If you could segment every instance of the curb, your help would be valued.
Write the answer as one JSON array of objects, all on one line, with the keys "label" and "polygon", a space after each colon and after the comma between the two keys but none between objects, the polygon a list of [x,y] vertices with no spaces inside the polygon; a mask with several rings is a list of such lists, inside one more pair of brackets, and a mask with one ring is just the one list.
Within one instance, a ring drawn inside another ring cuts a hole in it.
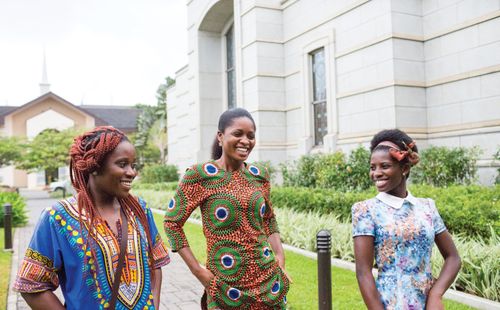
[{"label": "curb", "polygon": [[[500,302],[496,302],[488,299],[465,293],[451,289],[448,289],[444,295],[444,298],[458,302],[467,305],[476,309],[493,310],[500,310]],[[312,259],[317,260],[317,253],[291,246],[287,244],[283,244],[283,248],[295,253]],[[331,264],[336,267],[348,270],[355,272],[355,265],[354,263],[334,258],[331,258]],[[200,225],[203,224],[201,220],[188,218],[188,222]],[[164,214],[165,210],[155,209],[151,209],[153,213]],[[377,276],[377,270],[373,268],[373,275]]]}]

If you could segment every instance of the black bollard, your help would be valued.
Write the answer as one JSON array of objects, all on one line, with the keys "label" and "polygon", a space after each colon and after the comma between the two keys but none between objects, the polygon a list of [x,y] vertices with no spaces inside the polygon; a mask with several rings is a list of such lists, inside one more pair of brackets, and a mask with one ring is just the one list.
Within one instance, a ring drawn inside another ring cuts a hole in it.
[{"label": "black bollard", "polygon": [[64,200],[66,197],[66,189],[64,186],[62,189],[63,197]]},{"label": "black bollard", "polygon": [[5,203],[4,206],[4,249],[7,250],[12,250],[12,205],[9,203]]},{"label": "black bollard", "polygon": [[319,306],[319,310],[332,310],[332,297],[331,290],[332,286],[331,279],[331,233],[327,230],[322,230],[317,233],[317,241],[318,275],[318,288]]}]

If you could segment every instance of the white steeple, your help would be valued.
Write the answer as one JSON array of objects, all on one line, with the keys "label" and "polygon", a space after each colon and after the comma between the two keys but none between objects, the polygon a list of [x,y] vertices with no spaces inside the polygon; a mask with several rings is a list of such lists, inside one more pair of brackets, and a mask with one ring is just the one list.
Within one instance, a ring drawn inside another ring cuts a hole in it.
[{"label": "white steeple", "polygon": [[42,95],[49,92],[50,90],[50,85],[48,82],[47,71],[46,60],[45,51],[44,49],[43,57],[42,82],[39,84],[40,88],[40,94]]}]

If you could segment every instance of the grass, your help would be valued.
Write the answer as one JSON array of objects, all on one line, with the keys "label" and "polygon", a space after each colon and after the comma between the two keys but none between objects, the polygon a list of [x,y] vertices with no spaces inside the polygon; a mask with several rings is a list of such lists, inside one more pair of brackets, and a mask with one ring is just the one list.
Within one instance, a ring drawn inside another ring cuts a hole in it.
[{"label": "grass", "polygon": [[11,261],[12,252],[4,252],[4,229],[0,227],[0,287],[0,309],[6,309],[7,297],[10,277]]},{"label": "grass", "polygon": [[[289,307],[291,310],[314,309],[318,307],[317,279],[317,261],[289,251],[285,251],[287,270],[293,281],[287,297],[289,301]],[[332,267],[332,300],[334,309],[361,309],[365,308],[364,303],[358,289],[355,273],[341,268]],[[184,229],[192,250],[197,259],[201,262],[206,262],[206,241],[200,226],[192,223],[186,223]],[[449,300],[445,300],[445,308],[455,310],[474,309],[469,307]],[[163,217],[155,213],[155,222],[165,241],[166,236],[163,231]]]},{"label": "grass", "polygon": [[150,208],[162,209],[165,210],[172,197],[173,197],[175,192],[166,190],[162,191],[158,191],[153,189],[133,189],[132,194],[138,196],[145,200]]}]

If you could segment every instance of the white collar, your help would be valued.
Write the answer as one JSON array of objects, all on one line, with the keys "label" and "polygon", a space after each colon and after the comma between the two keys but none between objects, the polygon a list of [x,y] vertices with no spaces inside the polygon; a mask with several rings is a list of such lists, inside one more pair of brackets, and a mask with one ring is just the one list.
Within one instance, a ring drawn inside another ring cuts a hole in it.
[{"label": "white collar", "polygon": [[398,197],[388,194],[384,192],[381,192],[375,197],[384,203],[396,209],[400,209],[405,201],[407,201],[413,205],[417,205],[417,199],[409,192],[408,191],[407,197],[403,198]]}]

